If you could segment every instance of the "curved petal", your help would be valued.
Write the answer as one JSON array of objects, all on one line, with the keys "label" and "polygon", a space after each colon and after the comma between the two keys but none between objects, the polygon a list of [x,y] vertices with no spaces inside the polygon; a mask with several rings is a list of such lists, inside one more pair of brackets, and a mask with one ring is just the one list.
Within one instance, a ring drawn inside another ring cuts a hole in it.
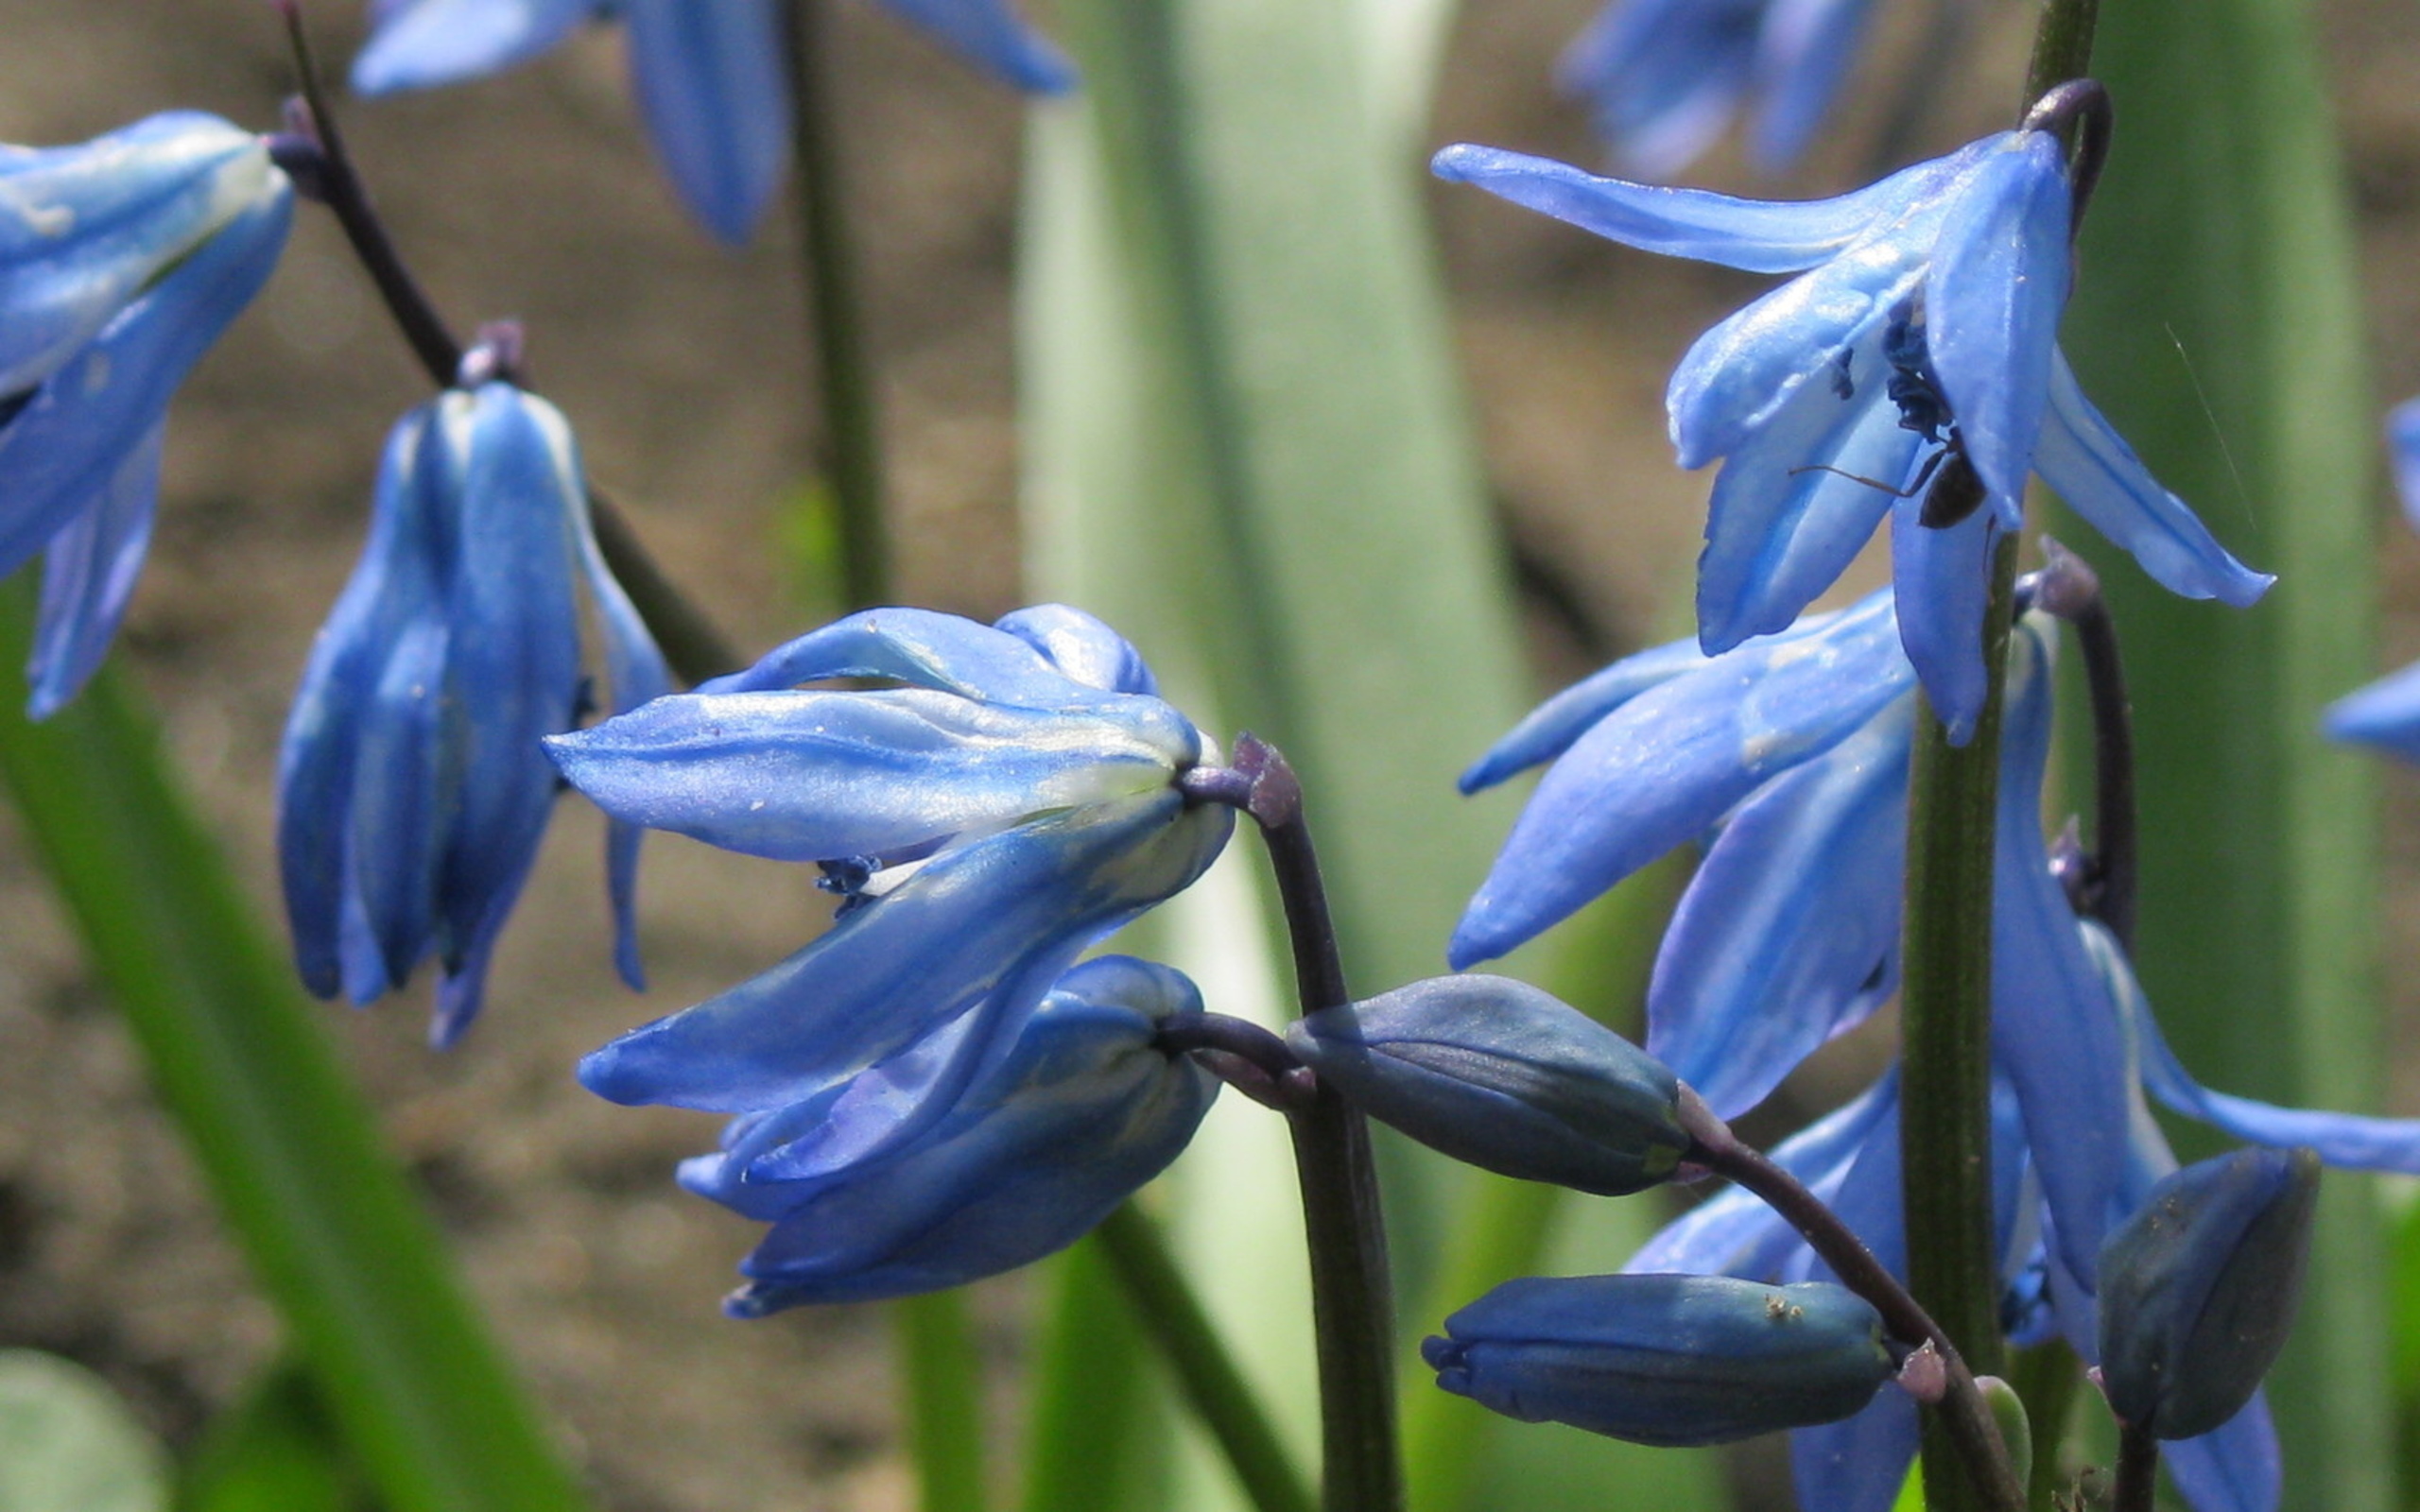
[{"label": "curved petal", "polygon": [[2063,145],[2051,131],[2019,131],[1984,156],[1950,203],[1926,280],[1927,350],[1966,453],[1991,501],[2011,514],[2019,512],[2047,404],[2056,334],[2068,291],[2070,197]]},{"label": "curved petal", "polygon": [[1772,173],[1786,169],[1803,154],[1852,70],[1855,56],[1864,38],[1872,0],[1771,0],[1759,36],[1755,69],[1761,101],[1749,137],[1752,153],[1759,166]]},{"label": "curved petal", "polygon": [[2161,486],[2123,439],[2083,393],[2063,355],[2053,352],[2048,408],[2034,457],[2035,471],[2067,505],[2115,544],[2129,553],[2152,579],[2184,598],[2218,600],[2238,609],[2260,599],[2275,577],[2245,567],[2221,547],[2187,504]]},{"label": "curved petal", "polygon": [[[364,670],[371,678],[354,735],[353,785],[346,823],[350,840],[345,885],[357,899],[383,968],[383,989],[401,988],[429,946],[434,936],[445,816],[459,773],[452,759],[459,740],[450,740],[443,690],[450,639],[448,626],[432,610],[396,627],[393,642],[374,649]],[[357,987],[367,972],[352,972]]]},{"label": "curved petal", "polygon": [[[671,692],[673,674],[648,628],[606,562],[596,540],[584,492],[576,521],[580,564],[601,623],[613,714],[626,713]],[[609,821],[606,842],[608,895],[614,924],[616,971],[633,990],[644,990],[644,975],[639,954],[635,911],[635,890],[641,833],[638,826],[618,819]]]},{"label": "curved petal", "polygon": [[31,688],[26,714],[35,721],[47,718],[75,696],[100,665],[123,616],[146,558],[153,525],[165,426],[164,418],[126,455],[97,500],[60,529],[44,549],[43,585],[33,649],[26,671]]},{"label": "curved petal", "polygon": [[2170,1473],[2195,1512],[2278,1512],[2282,1489],[2282,1461],[2276,1432],[2263,1393],[2256,1393],[2244,1410],[2217,1430],[2197,1437],[2165,1443],[2162,1448]]},{"label": "curved petal", "polygon": [[1085,611],[1061,603],[1019,609],[995,622],[994,627],[1028,642],[1063,674],[1080,683],[1113,693],[1158,696],[1155,676],[1138,651],[1111,627]]},{"label": "curved petal", "polygon": [[596,0],[387,0],[374,11],[375,29],[352,65],[349,83],[354,93],[365,96],[458,82],[493,73],[531,59],[559,44],[578,25],[600,9]]},{"label": "curved petal", "polygon": [[1962,747],[1971,740],[1988,694],[1988,679],[1981,644],[1992,582],[1993,558],[2004,525],[1995,505],[1986,504],[1955,524],[1938,528],[1921,524],[1924,497],[1921,491],[1895,502],[1892,538],[1893,586],[1903,646],[1952,745]]},{"label": "curved petal", "polygon": [[612,816],[750,854],[804,861],[885,855],[954,835],[989,833],[1028,816],[1166,787],[1200,749],[1190,725],[1157,698],[1121,698],[1118,720],[991,705],[921,688],[876,691],[673,695],[583,731],[557,736],[547,747],[564,776]]},{"label": "curved petal", "polygon": [[1448,957],[1458,969],[1503,954],[1564,917],[1635,869],[1700,833],[1767,780],[1834,747],[1853,733],[1907,686],[1911,674],[1900,654],[1887,595],[1875,595],[1816,634],[1750,644],[1638,696],[1591,728],[1547,774],[1455,931]]},{"label": "curved petal", "polygon": [[1460,776],[1458,786],[1466,795],[1492,787],[1530,767],[1560,757],[1594,725],[1631,699],[1683,674],[1704,666],[1710,660],[1691,639],[1628,655],[1543,702]]},{"label": "curved petal", "polygon": [[2406,761],[2420,762],[2420,662],[2362,687],[2329,705],[2323,715],[2323,729],[2331,739],[2371,745]]},{"label": "curved petal", "polygon": [[781,59],[786,45],[778,0],[624,0],[633,85],[654,146],[685,206],[715,236],[734,246],[744,243],[761,218],[787,165],[791,134],[789,86]]},{"label": "curved petal", "polygon": [[1564,94],[1589,101],[1593,127],[1629,170],[1651,180],[1665,180],[1714,145],[1737,109],[1749,81],[1749,64],[1763,0],[1611,0],[1565,51],[1557,63],[1556,83]]},{"label": "curved petal", "polygon": [[845,678],[889,679],[993,703],[1045,710],[1080,708],[1102,701],[1102,692],[1063,676],[1029,641],[956,615],[920,609],[884,608],[856,612],[775,648],[748,669],[699,684],[698,693],[752,692],[786,689],[801,683]]},{"label": "curved petal", "polygon": [[1888,990],[1899,929],[1908,764],[1913,710],[1893,708],[1831,751],[1767,785],[1734,814],[1696,871],[1667,931],[1648,993],[1648,1051],[1695,1089],[1719,1118],[1733,1119],[1758,1103],[1814,1049],[1871,1013]]},{"label": "curved petal", "polygon": [[1759,272],[1797,271],[1821,265],[1867,232],[1875,223],[1901,214],[1935,185],[1947,159],[1921,163],[1847,195],[1817,201],[1786,202],[1745,199],[1703,191],[1646,185],[1595,176],[1556,161],[1469,144],[1456,144],[1432,157],[1432,173],[1447,180],[1473,183],[1506,199],[1639,249]]},{"label": "curved petal", "polygon": [[886,8],[926,31],[974,63],[1014,87],[1034,94],[1058,94],[1072,89],[1078,80],[1073,67],[1059,49],[1021,19],[1007,0],[885,0]]},{"label": "curved petal", "polygon": [[1008,978],[1047,959],[1062,970],[1096,937],[1187,885],[1214,859],[1232,827],[1232,812],[1213,805],[1189,810],[1171,789],[1019,827],[938,857],[874,902],[842,918],[829,933],[772,970],[699,1005],[633,1031],[586,1057],[579,1071],[583,1085],[609,1100],[736,1111],[798,1099],[877,1061],[971,1009]]}]

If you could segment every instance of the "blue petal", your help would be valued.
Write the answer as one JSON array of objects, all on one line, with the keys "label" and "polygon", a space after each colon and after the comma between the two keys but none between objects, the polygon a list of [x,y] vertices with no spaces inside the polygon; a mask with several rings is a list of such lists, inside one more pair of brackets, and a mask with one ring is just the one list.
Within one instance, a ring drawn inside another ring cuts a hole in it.
[{"label": "blue petal", "polygon": [[1495,785],[1530,767],[1557,758],[1607,714],[1648,690],[1706,664],[1709,659],[1694,641],[1679,641],[1623,658],[1547,699],[1531,712],[1459,778],[1460,791],[1468,795]]},{"label": "blue petal", "polygon": [[854,1074],[966,1011],[1036,961],[1056,961],[1061,971],[1097,936],[1189,884],[1214,858],[1233,825],[1231,811],[1210,805],[1188,811],[1171,789],[1040,821],[942,854],[778,967],[707,1002],[631,1033],[586,1057],[579,1071],[584,1086],[614,1102],[670,1104],[732,1112],[804,1097],[843,1075]]},{"label": "blue petal", "polygon": [[212,115],[176,112],[158,115],[80,146],[42,149],[0,149],[0,395],[17,395],[48,378],[130,302],[248,207],[258,208],[276,195],[283,180],[271,167],[261,139]]},{"label": "blue petal", "polygon": [[128,458],[159,427],[176,386],[187,370],[257,291],[273,266],[290,222],[292,196],[282,176],[273,176],[260,198],[112,320],[80,352],[50,377],[0,434],[0,576],[15,570],[81,510],[95,506],[112,489]]},{"label": "blue petal", "polygon": [[1650,251],[1760,272],[1796,271],[1823,264],[1880,222],[1900,215],[1936,182],[1945,159],[1916,165],[1849,195],[1817,201],[1785,202],[1746,199],[1702,191],[1653,186],[1598,177],[1556,161],[1469,144],[1443,147],[1431,161],[1432,171],[1443,180],[1466,182],[1616,242]]},{"label": "blue petal", "polygon": [[800,861],[890,855],[953,835],[986,833],[1031,814],[1095,803],[1171,784],[1174,771],[1199,756],[1198,738],[1183,717],[1155,698],[1124,697],[1115,720],[986,704],[922,688],[880,691],[697,694],[666,697],[590,730],[555,738],[547,747],[565,776],[607,813],[624,821],[675,832],[748,854]]},{"label": "blue petal", "polygon": [[1984,156],[1950,203],[1925,283],[1927,354],[1970,460],[1991,501],[2011,515],[2019,512],[2046,408],[2057,330],[2070,284],[2069,191],[2061,139],[2049,131],[2022,131]]},{"label": "blue petal", "polygon": [[1564,52],[1556,68],[1557,85],[1564,94],[1588,99],[1597,134],[1613,146],[1627,169],[1650,180],[1666,180],[1713,145],[1738,106],[1749,78],[1749,66],[1763,0],[1612,0]]},{"label": "blue petal", "polygon": [[1802,155],[1852,70],[1855,54],[1864,39],[1871,0],[1771,0],[1759,36],[1755,72],[1762,101],[1750,136],[1751,150],[1759,166],[1773,173],[1787,168]]},{"label": "blue petal", "polygon": [[349,80],[354,93],[366,96],[451,83],[490,74],[535,57],[558,44],[581,22],[602,8],[597,0],[387,0],[374,9],[375,29],[353,63]]},{"label": "blue petal", "polygon": [[2027,1139],[2051,1215],[2062,1262],[2087,1289],[2093,1287],[2100,1241],[2126,1207],[2131,1125],[2125,1042],[2115,1006],[2092,964],[2065,893],[2051,873],[2041,824],[2043,784],[2050,740],[2052,691],[2048,651],[2030,617],[2014,633],[1995,859],[1996,887],[1993,948],[1993,1056],[2017,1094]]},{"label": "blue petal", "polygon": [[1457,968],[1499,955],[1557,921],[1636,869],[1703,832],[1765,781],[1832,747],[1864,724],[1910,683],[1887,595],[1876,595],[1814,635],[1752,643],[1640,696],[1594,726],[1547,772],[1455,932],[1448,956]]},{"label": "blue petal", "polygon": [[2413,664],[2336,700],[2324,713],[2323,728],[2331,739],[2373,745],[2406,761],[2420,762],[2420,664]]},{"label": "blue petal", "polygon": [[801,683],[846,678],[889,679],[983,701],[1041,710],[1079,709],[1104,701],[1101,691],[1065,677],[1026,639],[956,615],[920,609],[883,608],[852,614],[774,649],[748,669],[699,684],[699,693],[749,692],[786,689]]},{"label": "blue petal", "polygon": [[1842,355],[1830,381],[1802,386],[1777,414],[1723,462],[1712,490],[1696,597],[1701,644],[1710,654],[1726,650],[1754,636],[1786,630],[1812,600],[1831,587],[1870,539],[1905,481],[1922,438],[1898,423],[1898,410],[1884,398],[1888,376],[1877,328]]},{"label": "blue petal", "polygon": [[778,0],[627,0],[625,9],[633,84],[655,147],[686,207],[717,237],[734,246],[746,242],[777,188],[789,157],[791,105],[781,51],[786,44]]},{"label": "blue petal", "polygon": [[972,61],[1016,88],[1037,94],[1060,94],[1075,87],[1075,71],[1063,53],[1021,20],[1006,0],[884,0],[889,9],[925,29]]},{"label": "blue petal", "polygon": [[2390,445],[2391,468],[2407,523],[2420,530],[2420,398],[2405,402],[2389,412],[2386,428]]},{"label": "blue petal", "polygon": [[365,669],[371,679],[354,737],[347,885],[354,892],[383,965],[384,988],[400,988],[427,949],[434,934],[445,811],[451,806],[456,742],[448,738],[443,683],[450,639],[444,620],[432,612],[400,625],[390,644],[377,647]]},{"label": "blue petal", "polygon": [[1911,706],[1892,708],[1836,748],[1764,787],[1729,820],[1691,880],[1663,940],[1648,996],[1648,1050],[1699,1092],[1719,1118],[1733,1119],[1758,1103],[1814,1049],[1868,1015],[1893,988],[1887,967],[1898,940]]},{"label": "blue petal", "polygon": [[2281,1501],[2282,1463],[2278,1439],[2264,1393],[2257,1393],[2238,1416],[2207,1435],[2163,1444],[2163,1456],[2177,1486],[2196,1512],[2276,1512]]},{"label": "blue petal", "polygon": [[1839,1423],[1794,1431],[1789,1436],[1793,1484],[1799,1506],[1806,1512],[1890,1512],[1920,1448],[1921,1430],[1915,1402],[1902,1391],[1885,1388],[1863,1411]]},{"label": "blue petal", "polygon": [[1892,536],[1893,586],[1903,646],[1951,744],[1962,747],[1970,741],[1989,693],[1982,644],[1992,580],[1993,558],[2004,524],[1996,506],[1986,504],[1954,525],[1937,528],[1920,524],[1924,496],[1920,493],[1896,501]]},{"label": "blue petal", "polygon": [[1111,627],[1085,611],[1062,604],[1048,604],[1019,609],[996,621],[994,627],[1028,643],[1063,674],[1079,683],[1114,693],[1158,696],[1156,679],[1139,652]]},{"label": "blue petal", "polygon": [[2115,544],[2129,553],[2151,577],[2182,597],[2218,600],[2239,609],[2256,601],[2274,580],[2273,576],[2251,571],[2225,551],[2186,503],[2163,488],[2083,393],[2063,355],[2053,352],[2049,406],[2034,458],[2035,470],[2067,505]]},{"label": "blue petal", "polygon": [[[672,673],[648,628],[606,563],[594,533],[583,496],[578,524],[580,563],[601,623],[613,713],[626,713],[671,692]],[[635,912],[635,891],[641,832],[638,826],[617,819],[609,821],[606,842],[608,894],[615,930],[616,971],[633,990],[644,990]]]},{"label": "blue petal", "polygon": [[71,699],[101,664],[125,611],[146,557],[153,524],[165,425],[164,419],[126,455],[99,498],[60,530],[44,549],[43,577],[33,649],[26,671],[30,684],[27,717],[43,720]]}]

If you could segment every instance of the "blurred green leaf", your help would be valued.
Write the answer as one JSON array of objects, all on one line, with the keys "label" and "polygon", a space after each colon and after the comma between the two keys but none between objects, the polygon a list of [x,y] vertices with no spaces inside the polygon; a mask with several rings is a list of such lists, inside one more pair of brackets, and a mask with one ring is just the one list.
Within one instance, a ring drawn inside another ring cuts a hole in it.
[{"label": "blurred green leaf", "polygon": [[0,1512],[164,1512],[168,1505],[166,1461],[163,1450],[101,1378],[70,1361],[31,1349],[0,1349]]},{"label": "blurred green leaf", "polygon": [[[2093,71],[2110,85],[2118,119],[2114,152],[2087,224],[2067,340],[2084,387],[2150,463],[2246,560],[2281,577],[2266,601],[2243,613],[2167,596],[2080,526],[2059,531],[2100,567],[2125,644],[2143,765],[2141,977],[2181,1055],[2198,1075],[2230,1091],[2331,1108],[2374,1108],[2379,1082],[2376,964],[2377,828],[2371,760],[2325,747],[2315,730],[2321,705],[2371,676],[2377,420],[2365,376],[2349,210],[2307,6],[2299,0],[2138,0],[2104,7]],[[2287,1450],[2286,1504],[2374,1512],[2395,1504],[2387,1421],[2379,1258],[2371,1194],[2360,1180],[2330,1180],[2301,1323],[2271,1393]]]},{"label": "blurred green leaf", "polygon": [[[71,707],[37,727],[11,704],[0,713],[0,773],[82,938],[93,968],[124,1014],[162,1097],[178,1121],[227,1218],[379,1495],[398,1512],[554,1512],[584,1501],[461,1288],[439,1234],[383,1145],[370,1110],[344,1074],[281,952],[271,947],[162,757],[151,721],[122,677],[107,669]],[[33,585],[23,574],[0,590],[0,663],[22,663],[27,651]]]},{"label": "blurred green leaf", "polygon": [[212,1422],[182,1475],[177,1504],[180,1512],[369,1512],[359,1470],[347,1452],[336,1422],[307,1372],[296,1362],[283,1360],[271,1367],[244,1400]]}]

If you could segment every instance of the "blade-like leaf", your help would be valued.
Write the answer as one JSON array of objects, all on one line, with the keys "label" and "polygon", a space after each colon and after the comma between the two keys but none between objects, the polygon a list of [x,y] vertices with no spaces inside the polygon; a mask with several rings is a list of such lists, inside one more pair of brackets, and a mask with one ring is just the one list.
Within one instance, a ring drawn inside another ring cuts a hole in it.
[{"label": "blade-like leaf", "polygon": [[307,1371],[297,1362],[285,1359],[275,1364],[239,1402],[212,1422],[183,1472],[177,1503],[180,1512],[367,1512],[358,1470],[346,1451],[333,1418]]},{"label": "blade-like leaf", "polygon": [[[14,699],[0,699],[0,774],[83,939],[93,969],[123,1011],[161,1095],[180,1124],[228,1219],[382,1500],[399,1512],[567,1512],[584,1502],[461,1289],[437,1231],[381,1143],[369,1109],[342,1072],[281,953],[271,947],[162,758],[151,722],[122,678],[106,672],[74,703],[41,726],[25,721]],[[0,589],[0,664],[23,662],[32,609],[23,579]]]}]

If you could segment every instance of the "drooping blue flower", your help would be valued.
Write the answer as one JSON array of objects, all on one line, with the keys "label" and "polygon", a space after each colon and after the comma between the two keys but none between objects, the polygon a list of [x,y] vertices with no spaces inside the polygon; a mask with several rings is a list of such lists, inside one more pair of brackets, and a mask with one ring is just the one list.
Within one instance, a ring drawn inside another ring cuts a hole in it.
[{"label": "drooping blue flower", "polygon": [[[504,381],[447,392],[406,416],[388,440],[365,553],[317,642],[289,718],[281,757],[279,846],[285,899],[301,976],[315,993],[367,1002],[405,983],[422,957],[436,954],[442,971],[431,1040],[442,1046],[457,1040],[479,1011],[489,956],[530,868],[554,802],[557,778],[540,740],[574,728],[583,703],[579,594],[583,577],[601,624],[614,708],[631,709],[666,690],[670,679],[652,639],[601,558],[591,530],[576,440],[557,409]],[[621,974],[640,983],[632,908],[638,831],[616,823],[608,835],[608,868]]]},{"label": "drooping blue flower", "polygon": [[[2325,713],[2324,728],[2330,738],[2373,746],[2406,762],[2420,763],[2420,662],[2368,684],[2338,700]],[[2390,414],[2387,424],[2393,472],[2407,521],[2420,531],[2420,399],[2403,403]]]},{"label": "drooping blue flower", "polygon": [[[750,1281],[725,1304],[734,1316],[752,1317],[797,1304],[869,1300],[942,1289],[1010,1270],[1066,1246],[1166,1167],[1188,1142],[1216,1094],[1218,1081],[1189,1058],[1166,1053],[1153,1043],[1154,1026],[1170,1013],[1200,1013],[1199,993],[1180,972],[1129,957],[1104,956],[1080,964],[1052,984],[1026,978],[1000,1028],[1006,1047],[905,1140],[856,1135],[854,1125],[883,1118],[885,1100],[939,1080],[973,1024],[958,1019],[875,1066],[806,1093],[745,1108],[726,1129],[720,1152],[683,1162],[682,1184],[773,1228],[741,1267]],[[865,1152],[836,1162],[834,1148]]]},{"label": "drooping blue flower", "polygon": [[[1997,134],[1838,198],[1782,204],[1601,179],[1550,161],[1464,144],[1439,152],[1434,170],[1635,248],[1760,272],[1801,273],[1703,335],[1675,369],[1667,396],[1672,438],[1684,468],[1722,462],[1713,490],[1696,597],[1702,647],[1714,654],[1788,628],[1890,516],[1900,634],[1930,700],[1957,741],[1969,737],[1986,688],[1980,651],[1985,576],[1997,539],[2018,525],[2027,475],[2032,472],[2171,592],[2244,606],[2273,581],[2229,557],[2184,503],[2162,488],[2083,394],[2054,342],[2068,286],[2071,197],[2067,163],[2052,130],[2031,129]],[[1971,466],[1984,503],[1959,520],[1926,520],[1926,481],[1960,464]]]},{"label": "drooping blue flower", "polygon": [[1758,164],[1771,171],[1786,167],[1803,153],[1843,83],[1866,31],[1872,0],[1612,0],[1564,53],[1557,75],[1564,91],[1590,101],[1595,127],[1627,170],[1649,180],[1667,180],[1709,148],[1737,114],[1753,112],[1748,143]]},{"label": "drooping blue flower", "polygon": [[76,147],[0,149],[0,576],[43,554],[44,578],[30,675],[30,715],[43,718],[66,702],[97,667],[121,620],[150,540],[168,402],[187,370],[260,288],[281,251],[291,216],[292,190],[260,138],[210,115],[182,112],[155,116]]},{"label": "drooping blue flower", "polygon": [[[833,1172],[922,1138],[1013,1044],[1025,1012],[1098,939],[1198,879],[1233,831],[1231,809],[1188,803],[1176,780],[1204,755],[1200,732],[1154,692],[1149,669],[1115,632],[1077,610],[1048,606],[1017,611],[994,627],[912,608],[861,611],[776,649],[752,667],[547,744],[565,777],[615,819],[673,831],[749,854],[819,863],[843,903],[833,928],[785,962],[713,999],[628,1034],[587,1058],[582,1083],[615,1103],[659,1103],[735,1113],[804,1103],[846,1083],[868,1106],[797,1141],[791,1174]],[[868,690],[805,690],[796,686],[849,677],[905,684]]]},{"label": "drooping blue flower", "polygon": [[[791,109],[781,0],[372,0],[373,33],[352,67],[352,87],[365,96],[444,84],[490,74],[550,50],[585,21],[616,15],[627,23],[632,83],[652,140],[685,206],[715,235],[734,245],[747,240],[771,198],[789,158]],[[1009,0],[883,0],[888,8],[1011,86],[1039,94],[1070,89],[1075,76],[1061,53],[1019,20]]]}]

